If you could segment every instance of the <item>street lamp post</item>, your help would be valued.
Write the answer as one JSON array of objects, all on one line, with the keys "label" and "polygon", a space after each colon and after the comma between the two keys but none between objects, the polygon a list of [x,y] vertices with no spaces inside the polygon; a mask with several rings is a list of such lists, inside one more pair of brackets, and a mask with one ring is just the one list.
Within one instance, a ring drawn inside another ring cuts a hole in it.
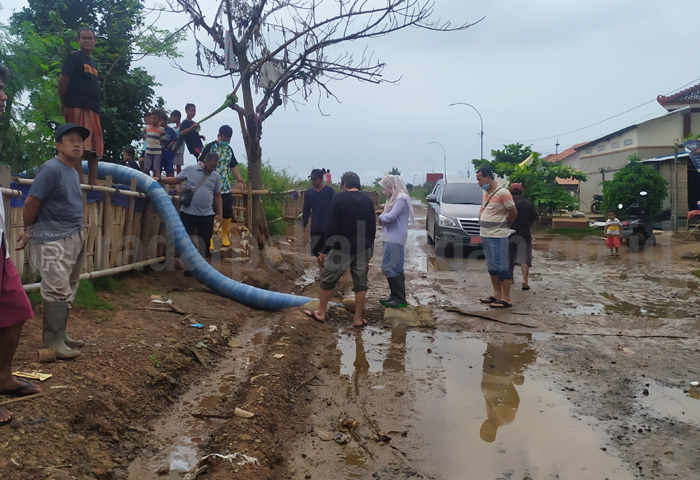
[{"label": "street lamp post", "polygon": [[475,110],[478,115],[480,119],[481,127],[480,135],[481,153],[480,160],[484,160],[483,147],[483,138],[484,134],[483,127],[483,120],[481,115],[477,109],[472,105],[467,103],[461,102],[458,102],[450,104],[450,106],[461,105],[465,105],[470,107]]},{"label": "street lamp post", "polygon": [[445,181],[447,181],[447,177],[446,158],[446,152],[444,146],[438,142],[428,142],[428,144],[435,144],[439,146],[443,151],[444,171],[444,175]]}]

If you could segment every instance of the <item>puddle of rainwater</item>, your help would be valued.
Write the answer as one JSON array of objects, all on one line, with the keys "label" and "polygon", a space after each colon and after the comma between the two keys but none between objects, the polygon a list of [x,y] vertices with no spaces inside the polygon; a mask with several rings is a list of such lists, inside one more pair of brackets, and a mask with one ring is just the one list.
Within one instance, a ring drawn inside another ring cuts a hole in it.
[{"label": "puddle of rainwater", "polygon": [[700,426],[700,403],[697,389],[689,388],[675,388],[663,386],[653,381],[649,381],[639,387],[640,391],[646,388],[648,392],[648,396],[640,395],[638,401],[640,407],[653,411],[657,416],[673,418],[681,422],[692,424],[696,426]]},{"label": "puddle of rainwater", "polygon": [[685,280],[662,277],[650,276],[644,276],[644,280],[645,280],[657,283],[661,285],[668,286],[676,288],[681,288],[694,290],[698,290],[699,283],[695,281],[689,281]]},{"label": "puddle of rainwater", "polygon": [[[464,478],[464,472],[469,472],[469,478],[602,478],[633,479],[618,457],[615,449],[606,444],[607,438],[597,419],[573,414],[569,402],[552,383],[527,373],[535,364],[536,354],[530,343],[493,345],[461,335],[436,332],[432,338],[419,332],[409,332],[407,337],[406,368],[415,375],[429,375],[435,384],[435,370],[442,371],[444,376],[443,389],[427,383],[418,393],[414,425],[409,435],[415,448],[411,458],[424,472],[437,478]],[[435,355],[425,355],[426,348],[431,348]]]},{"label": "puddle of rainwater", "polygon": [[[470,471],[470,478],[592,478],[632,479],[614,448],[607,444],[608,438],[596,418],[576,415],[572,412],[570,403],[554,384],[535,375],[536,352],[531,341],[509,344],[489,344],[462,334],[438,332],[431,334],[413,331],[389,333],[365,329],[350,335],[339,333],[337,347],[341,353],[341,372],[355,380],[369,373],[390,372],[387,361],[393,356],[411,376],[417,398],[407,449],[402,448],[415,465],[434,478],[464,478],[464,472]],[[338,458],[348,465],[347,478],[366,478],[363,453]],[[550,340],[551,334],[537,334],[534,341]],[[396,349],[389,345],[404,347]]]},{"label": "puddle of rainwater", "polygon": [[610,305],[604,305],[605,313],[612,314],[639,316],[644,316],[656,318],[676,319],[680,319],[688,317],[687,311],[678,310],[675,305],[655,303],[651,304],[636,305],[628,302],[623,301]]},{"label": "puddle of rainwater", "polygon": [[262,344],[269,333],[269,326],[257,326],[239,332],[237,337],[244,348],[240,349],[232,349],[231,354],[222,361],[218,368],[180,398],[167,415],[156,421],[153,432],[149,437],[149,442],[156,446],[156,451],[151,450],[145,451],[128,466],[128,480],[139,480],[163,478],[156,473],[162,466],[167,465],[170,469],[167,479],[177,480],[188,478],[187,474],[196,467],[200,457],[197,445],[201,438],[208,438],[208,433],[211,429],[211,424],[220,421],[215,419],[194,418],[190,413],[214,413],[232,391],[236,383],[245,379],[245,371],[250,365],[253,352]]},{"label": "puddle of rainwater", "polygon": [[357,372],[364,373],[378,373],[383,371],[386,354],[391,347],[391,332],[374,327],[366,327],[359,331],[338,331],[336,348],[341,352],[340,367],[340,374],[350,376]]}]

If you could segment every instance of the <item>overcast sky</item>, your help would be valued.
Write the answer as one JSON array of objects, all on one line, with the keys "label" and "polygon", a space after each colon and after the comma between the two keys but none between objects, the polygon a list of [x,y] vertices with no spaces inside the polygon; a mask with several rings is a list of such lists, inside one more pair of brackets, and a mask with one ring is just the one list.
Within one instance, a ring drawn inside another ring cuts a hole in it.
[{"label": "overcast sky", "polygon": [[[554,153],[558,140],[560,150],[665,113],[655,98],[700,82],[700,71],[693,53],[698,34],[686,16],[697,9],[697,1],[590,0],[575,2],[556,0],[494,0],[488,1],[436,0],[435,17],[458,23],[484,20],[463,32],[442,33],[413,29],[351,46],[356,51],[367,46],[378,59],[388,64],[383,76],[389,80],[401,79],[398,85],[376,85],[347,80],[329,85],[342,103],[329,99],[321,102],[322,116],[315,100],[299,107],[281,107],[263,124],[263,159],[293,175],[306,178],[312,168],[330,168],[336,182],[344,171],[354,170],[366,185],[397,166],[406,182],[417,182],[429,171],[443,172],[443,149],[435,141],[445,147],[448,178],[465,176],[480,153],[479,116],[470,107],[448,105],[457,102],[471,103],[483,117],[485,158],[491,158],[490,151],[511,143],[522,143],[543,154]],[[163,85],[155,91],[165,99],[167,108],[182,110],[187,101],[198,105],[198,119],[217,109],[231,89],[231,82],[190,76],[173,68],[168,61],[148,59],[140,63]],[[228,110],[201,125],[207,140],[214,140],[219,125],[227,123],[240,133],[238,117]],[[183,66],[195,71],[192,45],[181,45]],[[231,143],[238,158],[244,159],[244,149],[238,134]],[[185,16],[160,18],[163,26],[181,24]],[[4,3],[3,17],[23,1],[14,0]]]}]

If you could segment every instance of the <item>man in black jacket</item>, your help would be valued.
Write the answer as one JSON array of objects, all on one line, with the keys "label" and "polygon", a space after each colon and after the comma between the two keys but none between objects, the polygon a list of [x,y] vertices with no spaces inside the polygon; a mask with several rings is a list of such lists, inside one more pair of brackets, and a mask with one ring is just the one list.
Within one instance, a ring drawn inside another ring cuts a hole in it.
[{"label": "man in black jacket", "polygon": [[529,270],[532,264],[532,245],[531,228],[537,218],[533,204],[522,195],[523,191],[523,186],[519,183],[512,183],[510,186],[510,191],[516,206],[518,213],[516,220],[512,223],[510,227],[514,232],[509,238],[509,261],[511,283],[513,280],[514,268],[516,264],[521,266],[522,276],[522,290],[529,290],[530,288],[528,281]]},{"label": "man in black jacket", "polygon": [[335,195],[332,200],[326,234],[327,242],[318,257],[318,262],[322,269],[320,283],[321,291],[318,311],[304,310],[304,314],[319,322],[325,322],[325,318],[328,302],[338,281],[346,270],[350,269],[353,281],[353,289],[355,297],[354,327],[362,327],[368,322],[362,318],[368,286],[367,275],[370,260],[372,256],[376,230],[376,223],[373,201],[362,192],[359,176],[353,172],[346,172],[341,179],[342,192]]}]

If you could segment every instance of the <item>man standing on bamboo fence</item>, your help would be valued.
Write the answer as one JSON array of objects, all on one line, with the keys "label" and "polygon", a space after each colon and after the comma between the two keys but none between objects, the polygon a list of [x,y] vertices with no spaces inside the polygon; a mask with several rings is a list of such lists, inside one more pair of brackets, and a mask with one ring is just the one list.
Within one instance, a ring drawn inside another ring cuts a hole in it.
[{"label": "man standing on bamboo fence", "polygon": [[23,249],[28,243],[28,256],[31,268],[41,276],[41,293],[44,303],[44,311],[42,335],[44,348],[54,348],[58,359],[74,358],[82,354],[75,348],[83,346],[84,341],[71,339],[65,330],[72,302],[76,294],[85,254],[85,244],[83,234],[83,208],[80,177],[75,168],[81,160],[85,139],[90,135],[90,131],[71,122],[57,128],[55,134],[56,157],[49,160],[38,169],[23,208],[24,231],[18,240],[17,249]]}]

